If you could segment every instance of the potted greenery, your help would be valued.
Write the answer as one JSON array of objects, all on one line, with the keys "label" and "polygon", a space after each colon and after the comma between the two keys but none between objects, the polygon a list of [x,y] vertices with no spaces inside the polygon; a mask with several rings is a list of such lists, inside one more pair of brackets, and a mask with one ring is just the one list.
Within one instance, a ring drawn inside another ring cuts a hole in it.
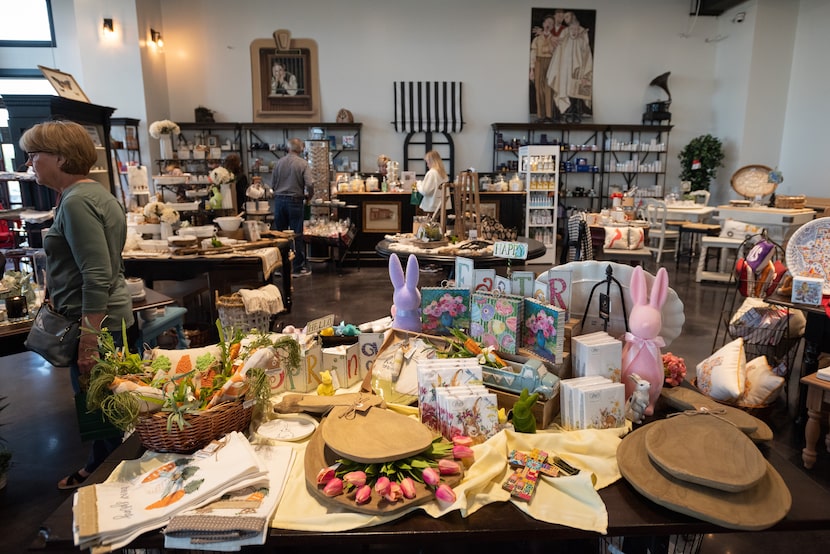
[{"label": "potted greenery", "polygon": [[[7,447],[6,441],[1,435],[0,438],[0,490],[6,487],[7,475],[11,465],[12,453]],[[5,402],[7,398],[5,395],[0,398],[0,412],[1,412],[8,407],[8,403]],[[0,423],[0,427],[4,424]]]},{"label": "potted greenery", "polygon": [[692,139],[681,151],[678,156],[681,162],[680,180],[691,182],[691,191],[700,190],[708,190],[710,183],[716,176],[718,167],[722,167],[724,155],[722,142],[710,134],[705,134]]}]

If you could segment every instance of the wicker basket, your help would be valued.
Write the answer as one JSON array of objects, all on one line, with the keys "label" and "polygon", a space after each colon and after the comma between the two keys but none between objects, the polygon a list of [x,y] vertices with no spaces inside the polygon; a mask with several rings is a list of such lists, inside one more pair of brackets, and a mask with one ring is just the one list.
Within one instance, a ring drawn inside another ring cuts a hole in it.
[{"label": "wicker basket", "polygon": [[156,412],[148,416],[140,417],[136,425],[136,430],[143,446],[152,451],[188,454],[207,446],[211,441],[218,439],[233,431],[246,432],[250,424],[255,402],[246,403],[237,401],[223,403],[205,411],[184,416],[188,424],[181,428],[174,422],[169,433],[167,428],[169,412]]},{"label": "wicker basket", "polygon": [[219,296],[217,292],[216,301],[216,306],[221,324],[224,329],[234,329],[246,332],[256,329],[265,332],[270,331],[270,324],[271,314],[267,312],[263,311],[248,313],[245,308],[244,303],[240,294],[235,292],[230,295]]},{"label": "wicker basket", "polygon": [[804,195],[791,196],[781,195],[777,195],[775,198],[775,208],[799,209],[804,208],[806,204],[806,196]]}]

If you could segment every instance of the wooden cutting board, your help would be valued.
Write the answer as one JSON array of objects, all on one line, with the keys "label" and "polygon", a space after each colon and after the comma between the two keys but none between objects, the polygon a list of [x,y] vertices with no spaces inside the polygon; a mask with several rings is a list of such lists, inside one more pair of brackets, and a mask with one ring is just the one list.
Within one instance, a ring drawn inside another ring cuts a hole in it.
[{"label": "wooden cutting board", "polygon": [[755,486],[766,474],[767,464],[760,452],[753,442],[735,426],[712,415],[686,415],[680,414],[664,420],[657,421],[649,425],[645,438],[646,449],[652,462],[675,478],[729,492],[739,492]]},{"label": "wooden cutting board", "polygon": [[[329,420],[325,418],[310,439],[306,447],[304,459],[304,470],[308,492],[323,503],[334,508],[374,515],[384,515],[396,513],[415,505],[419,505],[434,499],[434,494],[422,483],[415,483],[416,496],[412,499],[403,498],[395,503],[391,503],[373,491],[371,499],[367,504],[358,505],[354,500],[355,491],[333,497],[326,496],[323,492],[323,486],[317,484],[316,479],[318,474],[321,469],[331,466],[340,456],[327,447],[323,438],[323,432]],[[441,477],[443,482],[454,488],[462,479],[463,475]]]},{"label": "wooden cutting board", "polygon": [[331,411],[322,429],[323,439],[328,447],[341,457],[363,463],[373,463],[397,460],[422,452],[429,447],[435,437],[432,431],[416,419],[387,409],[371,407],[364,411],[360,411],[348,406],[336,406]]},{"label": "wooden cutting board", "polygon": [[627,435],[622,441],[617,451],[617,460],[621,474],[641,494],[658,504],[678,512],[731,529],[746,530],[761,530],[770,527],[785,517],[791,508],[792,500],[789,490],[781,477],[767,461],[767,473],[755,486],[740,492],[727,492],[673,478],[650,461],[646,448],[645,440],[650,424]]},{"label": "wooden cutting board", "polygon": [[742,410],[720,403],[695,390],[681,386],[679,387],[664,387],[661,392],[661,396],[673,407],[681,410],[698,409],[702,407],[712,410],[718,410],[723,411],[723,416],[732,422],[755,442],[762,442],[771,441],[773,437],[772,431],[766,423]]}]

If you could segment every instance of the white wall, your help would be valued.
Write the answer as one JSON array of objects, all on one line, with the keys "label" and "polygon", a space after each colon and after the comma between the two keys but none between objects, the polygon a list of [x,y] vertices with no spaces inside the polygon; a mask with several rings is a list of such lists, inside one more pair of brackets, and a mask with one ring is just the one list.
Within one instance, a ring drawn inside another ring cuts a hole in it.
[{"label": "white wall", "polygon": [[[782,194],[806,194],[810,196],[830,197],[830,173],[826,164],[830,147],[830,109],[827,104],[830,97],[830,74],[827,70],[830,51],[830,34],[827,30],[830,19],[830,3],[825,0],[801,0],[799,7],[797,32],[787,102],[780,163],[785,179],[779,189]],[[771,79],[778,76],[770,75]]]},{"label": "white wall", "polygon": [[[142,119],[144,125],[160,117],[192,122],[197,105],[215,109],[217,121],[252,121],[250,41],[270,37],[275,29],[288,28],[295,37],[315,39],[319,45],[322,121],[332,121],[340,107],[349,108],[362,124],[362,167],[371,168],[378,153],[401,157],[403,135],[393,133],[392,81],[400,80],[458,80],[464,82],[465,131],[455,136],[457,167],[491,168],[491,123],[527,121],[527,60],[531,9],[542,4],[534,0],[422,0],[418,2],[307,0],[300,2],[249,0],[234,3],[223,0],[118,0],[56,0],[57,49],[0,49],[0,67],[33,67],[39,63],[74,73],[93,102],[118,107],[117,115]],[[596,9],[594,121],[605,123],[638,123],[645,103],[660,98],[661,91],[647,85],[652,78],[669,70],[674,130],[670,139],[668,183],[677,182],[677,153],[691,138],[704,133],[717,134],[727,145],[727,167],[722,169],[715,197],[729,198],[728,179],[735,167],[749,163],[778,164],[785,176],[782,192],[793,186],[810,195],[829,196],[822,159],[829,115],[824,102],[830,93],[825,59],[830,40],[824,32],[830,19],[830,4],[824,0],[752,0],[719,18],[689,18],[689,0],[576,0],[558,5],[580,9]],[[110,16],[128,26],[122,48],[107,50],[97,42],[102,17]],[[164,33],[165,49],[159,53],[145,43],[151,25]],[[746,11],[747,19],[740,27],[729,20],[735,11]],[[787,47],[797,13],[793,50]],[[793,63],[787,91],[781,92],[788,80],[789,58]]]}]

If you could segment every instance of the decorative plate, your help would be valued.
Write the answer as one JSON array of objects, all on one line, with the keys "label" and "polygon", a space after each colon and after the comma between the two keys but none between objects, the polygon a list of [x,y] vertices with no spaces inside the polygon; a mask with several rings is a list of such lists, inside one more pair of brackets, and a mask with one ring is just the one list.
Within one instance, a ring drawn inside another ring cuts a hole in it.
[{"label": "decorative plate", "polygon": [[[572,262],[556,267],[556,270],[571,271],[572,279],[572,294],[570,308],[571,317],[581,319],[586,310],[586,306],[593,287],[606,279],[606,268],[611,265],[614,277],[621,283],[626,312],[629,315],[633,304],[629,289],[633,267],[623,264],[605,261],[584,261],[582,262]],[[662,317],[662,325],[661,334],[667,347],[680,335],[685,319],[683,304],[669,282],[667,299],[661,311]],[[622,315],[622,306],[614,283],[611,290],[611,320],[609,324],[609,332],[620,335],[624,330],[624,321]],[[604,283],[596,288],[588,313],[595,316],[598,312],[599,294],[606,291]],[[645,274],[647,287],[650,292],[654,277],[647,270]],[[544,272],[538,279],[547,284],[548,274]]]},{"label": "decorative plate", "polygon": [[754,198],[758,196],[763,196],[771,194],[775,191],[777,184],[769,181],[769,175],[772,169],[763,165],[748,165],[737,170],[733,175],[731,179],[731,185],[734,190],[746,198]]},{"label": "decorative plate", "polygon": [[796,230],[787,244],[785,254],[786,265],[793,276],[816,277],[825,279],[822,292],[825,295],[830,295],[830,218],[825,217],[810,221]]},{"label": "decorative plate", "polygon": [[309,436],[314,432],[318,425],[317,420],[307,414],[292,414],[276,415],[276,418],[268,421],[260,425],[256,430],[256,434],[268,439],[288,441],[299,441]]}]

